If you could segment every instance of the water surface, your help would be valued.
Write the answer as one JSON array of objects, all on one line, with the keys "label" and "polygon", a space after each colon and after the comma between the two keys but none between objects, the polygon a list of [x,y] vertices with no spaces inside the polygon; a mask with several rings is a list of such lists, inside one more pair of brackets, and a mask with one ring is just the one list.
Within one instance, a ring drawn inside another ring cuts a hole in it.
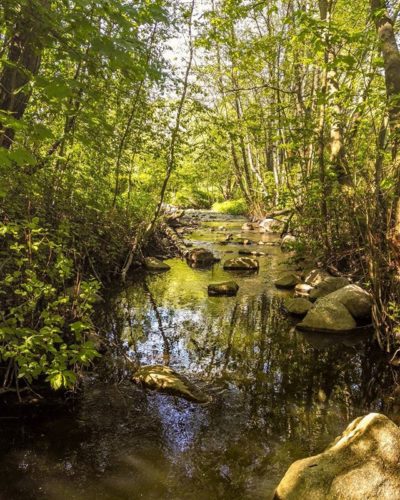
[{"label": "water surface", "polygon": [[[293,460],[321,451],[354,418],[373,410],[383,412],[395,419],[400,403],[392,393],[393,374],[371,340],[364,335],[339,336],[304,335],[294,329],[295,322],[282,311],[282,299],[291,293],[276,290],[272,282],[283,269],[293,268],[279,248],[276,237],[249,232],[242,235],[256,241],[263,239],[268,245],[254,247],[268,254],[260,258],[259,273],[224,272],[222,262],[237,255],[241,246],[234,243],[220,244],[230,232],[237,236],[244,221],[240,219],[227,220],[210,214],[200,228],[188,237],[194,244],[211,248],[223,261],[206,270],[192,269],[179,259],[170,259],[171,271],[160,274],[136,273],[129,285],[111,296],[100,312],[101,322],[112,346],[111,353],[103,358],[95,374],[87,377],[81,397],[71,407],[36,412],[23,418],[8,412],[0,421],[0,473],[3,479],[0,494],[2,499],[189,499],[268,499],[283,473]],[[213,398],[208,405],[198,405],[171,396],[144,392],[129,381],[129,360],[136,364],[167,364],[189,377]],[[234,278],[240,286],[237,297],[207,297],[207,283]]]}]

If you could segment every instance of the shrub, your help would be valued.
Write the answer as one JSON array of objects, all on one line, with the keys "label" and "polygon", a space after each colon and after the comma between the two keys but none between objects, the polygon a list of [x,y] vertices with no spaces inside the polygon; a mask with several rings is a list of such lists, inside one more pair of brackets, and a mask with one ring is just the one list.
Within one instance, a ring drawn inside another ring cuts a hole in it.
[{"label": "shrub", "polygon": [[229,200],[221,202],[217,202],[212,205],[212,210],[221,213],[229,214],[234,215],[245,215],[247,212],[247,207],[245,202],[242,198],[237,200]]},{"label": "shrub", "polygon": [[53,389],[74,387],[80,367],[87,365],[98,355],[93,344],[88,338],[93,329],[91,315],[99,286],[95,280],[82,281],[74,268],[74,263],[57,239],[57,235],[50,236],[47,230],[40,226],[38,217],[27,222],[0,224],[0,234],[2,241],[0,251],[4,278],[0,286],[0,302],[1,306],[0,327],[0,367],[4,367],[3,387],[18,386],[18,381],[23,380],[29,383],[37,379],[46,379]]}]

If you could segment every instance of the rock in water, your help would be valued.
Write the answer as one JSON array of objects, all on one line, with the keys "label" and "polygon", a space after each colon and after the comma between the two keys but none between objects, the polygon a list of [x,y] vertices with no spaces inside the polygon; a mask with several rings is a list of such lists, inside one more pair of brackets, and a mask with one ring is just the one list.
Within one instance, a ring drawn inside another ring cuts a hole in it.
[{"label": "rock in water", "polygon": [[308,298],[310,293],[313,288],[312,286],[305,283],[300,283],[295,286],[295,297],[301,297]]},{"label": "rock in water", "polygon": [[160,392],[180,397],[193,402],[204,403],[208,402],[211,399],[185,377],[167,366],[159,365],[142,366],[133,376],[133,382],[142,384],[146,388]]},{"label": "rock in water", "polygon": [[154,257],[146,257],[144,261],[145,268],[150,271],[165,271],[170,270],[170,266],[167,264]]},{"label": "rock in water", "polygon": [[262,256],[267,255],[263,252],[254,250],[246,249],[240,249],[238,253],[240,254],[238,255],[247,255]]},{"label": "rock in water", "polygon": [[296,274],[292,272],[286,272],[281,275],[274,283],[277,288],[288,289],[294,288],[295,286],[301,282],[300,277]]},{"label": "rock in water", "polygon": [[310,300],[315,300],[319,298],[324,297],[329,294],[346,286],[349,285],[349,280],[345,278],[341,277],[328,277],[316,285],[314,289],[311,291],[309,296]]},{"label": "rock in water", "polygon": [[215,262],[215,258],[212,252],[203,248],[195,248],[188,253],[186,258],[189,264],[195,267],[204,267],[211,266]]},{"label": "rock in water", "polygon": [[372,296],[366,291],[357,285],[351,284],[353,285],[348,285],[336,291],[325,296],[323,300],[337,301],[343,304],[355,319],[367,319],[371,317],[372,300]]},{"label": "rock in water", "polygon": [[251,245],[255,244],[255,242],[251,240],[239,237],[235,239],[234,238],[233,243],[243,245]]},{"label": "rock in water", "polygon": [[289,468],[276,490],[274,499],[282,500],[364,500],[368,499],[385,500],[394,500],[400,498],[400,430],[398,426],[383,414],[372,413],[366,416],[355,419],[339,437],[321,454],[294,462]]},{"label": "rock in water", "polygon": [[313,307],[313,304],[308,300],[304,298],[292,298],[286,300],[284,304],[285,309],[291,314],[298,316],[305,316],[309,310]]},{"label": "rock in water", "polygon": [[254,230],[254,227],[252,223],[247,222],[245,223],[244,223],[241,229],[243,231],[249,231]]},{"label": "rock in water", "polygon": [[223,295],[230,296],[234,296],[238,293],[239,286],[236,282],[232,281],[226,281],[224,282],[216,283],[208,285],[208,295],[213,296],[219,296]]},{"label": "rock in water", "polygon": [[341,332],[351,330],[357,327],[356,322],[345,306],[339,302],[329,300],[325,298],[316,303],[314,307],[309,310],[302,322],[297,325],[297,329],[308,331],[314,331]]},{"label": "rock in water", "polygon": [[259,261],[253,258],[243,257],[236,258],[230,259],[225,262],[223,266],[224,270],[259,270]]},{"label": "rock in water", "polygon": [[283,238],[281,242],[281,248],[283,252],[294,250],[297,240],[295,236],[290,234],[286,234]]},{"label": "rock in water", "polygon": [[275,233],[280,233],[284,230],[285,226],[285,223],[277,219],[269,218],[268,218],[261,220],[259,224],[260,230],[260,232]]},{"label": "rock in water", "polygon": [[305,283],[313,287],[315,287],[316,286],[327,278],[331,277],[331,275],[327,272],[323,270],[317,269],[312,269],[307,275],[305,279]]}]

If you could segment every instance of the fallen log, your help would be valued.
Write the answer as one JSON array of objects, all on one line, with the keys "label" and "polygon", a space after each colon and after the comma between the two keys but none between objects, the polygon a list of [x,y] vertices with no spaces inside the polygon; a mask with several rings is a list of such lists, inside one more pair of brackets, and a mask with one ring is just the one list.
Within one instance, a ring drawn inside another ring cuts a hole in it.
[{"label": "fallen log", "polygon": [[161,231],[165,234],[168,239],[173,245],[181,256],[185,257],[188,252],[188,249],[185,243],[182,238],[178,235],[176,231],[167,224],[163,222],[159,226]]}]

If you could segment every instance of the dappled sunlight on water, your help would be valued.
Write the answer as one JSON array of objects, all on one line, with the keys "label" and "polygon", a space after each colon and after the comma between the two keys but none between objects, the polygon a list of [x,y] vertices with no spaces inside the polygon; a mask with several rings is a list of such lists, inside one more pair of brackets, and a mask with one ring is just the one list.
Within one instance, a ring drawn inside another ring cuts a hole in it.
[{"label": "dappled sunlight on water", "polygon": [[[69,411],[41,414],[33,420],[4,420],[0,434],[2,454],[0,466],[9,483],[3,487],[4,498],[99,499],[196,499],[267,498],[292,460],[320,451],[356,416],[375,410],[390,413],[392,408],[385,397],[392,382],[391,373],[367,336],[359,335],[332,337],[300,334],[294,330],[294,321],[282,312],[281,301],[289,293],[276,290],[272,279],[290,266],[278,246],[258,246],[268,254],[259,258],[260,270],[255,273],[225,272],[222,267],[223,259],[235,256],[241,247],[235,243],[219,244],[227,233],[239,234],[242,220],[210,222],[189,236],[195,243],[212,249],[222,261],[207,270],[193,269],[179,259],[170,259],[171,271],[160,274],[137,274],[128,287],[111,297],[104,309],[103,324],[118,347],[113,355],[103,360],[104,369],[87,380],[81,400]],[[171,396],[145,392],[124,377],[129,371],[120,355],[121,351],[136,364],[167,364],[185,375],[211,397],[211,403],[199,405]],[[240,287],[237,297],[207,297],[207,286],[210,282],[234,278]],[[273,243],[277,238],[252,232],[244,236]],[[227,229],[210,232],[223,224]]]}]

